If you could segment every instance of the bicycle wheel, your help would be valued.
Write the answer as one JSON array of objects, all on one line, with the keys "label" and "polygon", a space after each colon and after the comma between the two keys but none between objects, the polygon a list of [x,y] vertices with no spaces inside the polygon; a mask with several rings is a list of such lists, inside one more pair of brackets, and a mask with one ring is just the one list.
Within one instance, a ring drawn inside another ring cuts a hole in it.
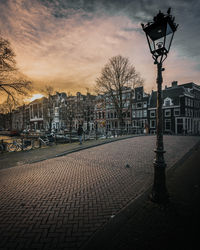
[{"label": "bicycle wheel", "polygon": [[16,144],[15,146],[13,143],[10,143],[10,145],[9,143],[7,147],[9,152],[13,152],[17,151],[18,148]]}]

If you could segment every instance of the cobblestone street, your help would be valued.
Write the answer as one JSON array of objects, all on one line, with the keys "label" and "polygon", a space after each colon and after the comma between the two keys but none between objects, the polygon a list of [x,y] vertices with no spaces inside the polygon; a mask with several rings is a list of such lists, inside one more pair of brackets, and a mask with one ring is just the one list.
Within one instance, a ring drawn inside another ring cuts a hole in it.
[{"label": "cobblestone street", "polygon": [[[35,163],[0,170],[0,190],[1,194],[0,207],[0,249],[78,249],[102,226],[116,215],[124,207],[132,200],[143,192],[151,185],[153,178],[153,164],[155,143],[156,139],[155,136],[143,136],[117,141],[107,144],[87,149],[64,156]],[[185,136],[164,136],[164,144],[166,152],[165,157],[167,168],[171,167],[179,160],[199,141],[199,137]]]}]

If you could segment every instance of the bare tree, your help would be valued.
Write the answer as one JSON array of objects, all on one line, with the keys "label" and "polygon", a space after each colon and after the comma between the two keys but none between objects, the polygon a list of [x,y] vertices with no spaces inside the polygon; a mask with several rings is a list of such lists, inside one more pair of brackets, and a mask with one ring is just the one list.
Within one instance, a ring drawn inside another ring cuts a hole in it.
[{"label": "bare tree", "polygon": [[0,38],[0,94],[6,94],[9,96],[15,101],[15,96],[19,94],[22,95],[27,95],[28,92],[31,88],[31,82],[26,80],[24,76],[17,70],[16,66],[15,55],[12,49],[9,41],[1,37]]},{"label": "bare tree", "polygon": [[99,78],[97,78],[96,83],[95,89],[98,94],[106,95],[114,107],[116,111],[120,124],[120,129],[122,129],[124,122],[124,117],[123,113],[125,108],[128,109],[131,105],[131,101],[127,106],[127,97],[124,98],[123,93],[127,90],[133,88],[138,87],[143,85],[143,80],[140,76],[140,74],[136,71],[134,66],[130,64],[129,59],[119,55],[109,59],[109,61],[104,67]]},{"label": "bare tree", "polygon": [[6,101],[3,102],[0,106],[0,113],[4,114],[4,124],[8,123],[9,129],[10,130],[12,130],[12,122],[13,112],[19,105],[19,101],[15,99],[14,101],[11,97],[12,96],[8,96],[6,100]]}]

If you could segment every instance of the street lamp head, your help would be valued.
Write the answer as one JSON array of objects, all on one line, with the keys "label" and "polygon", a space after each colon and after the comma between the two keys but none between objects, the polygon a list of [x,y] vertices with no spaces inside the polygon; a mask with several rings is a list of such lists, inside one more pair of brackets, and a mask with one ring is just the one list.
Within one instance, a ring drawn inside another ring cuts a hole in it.
[{"label": "street lamp head", "polygon": [[145,25],[141,24],[144,31],[146,35],[151,54],[156,63],[162,62],[165,60],[170,49],[174,34],[177,29],[178,25],[174,22],[175,18],[170,15],[171,9],[170,7],[167,12],[167,14],[163,14],[161,11],[153,18],[153,22],[149,22]]}]

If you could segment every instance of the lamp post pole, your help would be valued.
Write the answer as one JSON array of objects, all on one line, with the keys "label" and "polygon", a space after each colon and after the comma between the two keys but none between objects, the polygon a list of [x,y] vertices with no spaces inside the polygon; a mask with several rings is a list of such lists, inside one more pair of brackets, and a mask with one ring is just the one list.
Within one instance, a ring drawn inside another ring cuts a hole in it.
[{"label": "lamp post pole", "polygon": [[160,203],[167,202],[169,197],[166,186],[166,181],[165,174],[166,164],[164,158],[164,152],[165,154],[163,143],[163,122],[162,101],[162,84],[163,80],[162,75],[162,71],[164,70],[162,67],[162,62],[157,63],[157,100],[156,121],[156,147],[155,151],[156,155],[154,162],[154,180],[152,192],[150,196],[151,200]]},{"label": "lamp post pole", "polygon": [[156,147],[155,152],[156,154],[154,162],[154,179],[153,188],[150,197],[152,201],[159,203],[165,203],[168,201],[169,197],[166,186],[166,179],[165,174],[166,164],[164,158],[164,152],[165,154],[163,143],[163,125],[162,102],[162,81],[163,83],[162,72],[163,71],[162,64],[165,59],[166,59],[170,49],[174,34],[177,29],[178,25],[174,23],[175,17],[170,16],[171,8],[169,8],[166,15],[161,12],[161,11],[153,18],[153,22],[149,22],[145,25],[142,23],[141,25],[146,36],[150,51],[154,60],[154,62],[157,66],[157,99],[156,122]]}]

